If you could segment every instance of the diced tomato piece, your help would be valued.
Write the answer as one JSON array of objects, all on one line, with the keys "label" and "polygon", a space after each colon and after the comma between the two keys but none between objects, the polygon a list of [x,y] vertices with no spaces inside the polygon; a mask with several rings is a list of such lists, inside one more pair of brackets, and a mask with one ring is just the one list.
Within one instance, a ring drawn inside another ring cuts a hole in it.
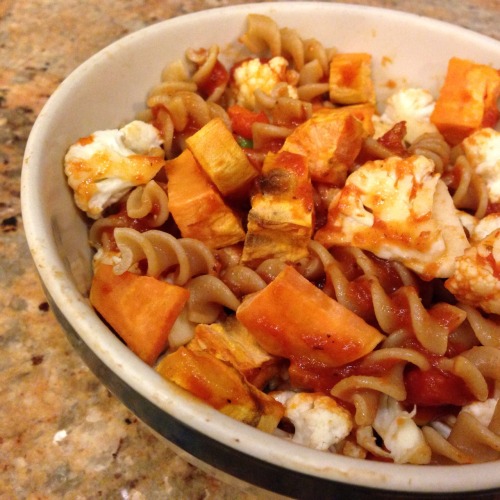
[{"label": "diced tomato piece", "polygon": [[231,105],[227,111],[232,123],[233,134],[234,133],[248,139],[252,139],[252,125],[257,122],[262,123],[268,123],[269,121],[265,113],[263,112],[255,112],[247,109],[239,105]]},{"label": "diced tomato piece", "polygon": [[474,400],[472,395],[462,379],[450,373],[444,372],[435,367],[432,367],[426,371],[411,367],[405,374],[405,385],[407,392],[407,403],[426,406],[449,405],[462,406]]}]

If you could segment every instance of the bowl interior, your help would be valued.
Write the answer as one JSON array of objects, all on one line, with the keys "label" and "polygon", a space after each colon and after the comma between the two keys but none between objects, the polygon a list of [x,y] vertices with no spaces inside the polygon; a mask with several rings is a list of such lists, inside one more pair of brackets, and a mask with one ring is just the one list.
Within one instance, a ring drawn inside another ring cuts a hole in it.
[{"label": "bowl interior", "polygon": [[159,81],[161,72],[168,62],[182,58],[187,47],[207,47],[217,43],[224,49],[244,31],[246,14],[256,12],[272,16],[280,26],[295,27],[304,38],[312,37],[343,52],[368,52],[373,55],[374,75],[380,102],[394,90],[394,85],[424,87],[435,94],[441,83],[449,58],[455,55],[491,65],[500,60],[500,43],[460,28],[416,16],[380,9],[330,3],[300,2],[282,2],[244,5],[205,11],[162,22],[123,38],[97,54],[71,74],[51,97],[37,119],[27,145],[22,176],[22,198],[23,218],[29,245],[44,287],[69,327],[78,333],[79,338],[106,367],[135,392],[156,407],[182,422],[189,422],[189,427],[236,451],[289,470],[341,482],[392,490],[420,492],[455,492],[499,488],[498,463],[461,467],[459,475],[456,468],[429,466],[403,466],[354,460],[307,449],[259,432],[224,416],[200,403],[165,381],[133,355],[106,327],[88,304],[87,296],[91,275],[91,254],[87,241],[87,226],[74,204],[63,173],[62,160],[69,145],[79,138],[98,130],[117,127],[132,119],[143,107],[148,90]]}]

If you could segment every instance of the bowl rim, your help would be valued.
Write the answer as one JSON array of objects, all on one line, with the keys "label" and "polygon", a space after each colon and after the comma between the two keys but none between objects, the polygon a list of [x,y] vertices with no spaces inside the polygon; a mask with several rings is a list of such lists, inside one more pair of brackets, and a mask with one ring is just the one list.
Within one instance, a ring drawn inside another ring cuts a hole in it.
[{"label": "bowl rim", "polygon": [[[459,474],[447,474],[459,470],[454,466],[417,466],[367,461],[312,450],[274,436],[268,436],[262,440],[262,432],[225,416],[189,395],[184,391],[164,379],[132,354],[105,326],[71,280],[65,278],[65,267],[55,245],[55,236],[44,217],[42,196],[38,187],[43,181],[43,172],[35,168],[41,161],[41,151],[50,141],[49,126],[83,73],[90,71],[95,62],[135,43],[135,39],[167,29],[173,30],[182,25],[224,18],[243,17],[250,12],[272,14],[293,10],[299,13],[313,8],[319,10],[325,9],[340,14],[360,12],[373,16],[380,16],[460,36],[500,53],[500,42],[486,36],[452,24],[418,15],[379,7],[336,3],[299,1],[285,2],[251,3],[209,9],[168,19],[146,27],[122,37],[98,52],[70,73],[47,101],[35,122],[27,142],[21,176],[21,208],[26,237],[36,268],[47,294],[58,313],[59,322],[65,320],[89,350],[96,356],[103,367],[114,373],[135,392],[185,425],[234,450],[268,463],[302,474],[344,484],[354,484],[371,489],[374,482],[380,490],[412,492],[422,494],[427,492],[458,493],[466,491],[478,491],[477,481],[481,476],[484,480],[479,489],[500,491],[500,477],[497,473],[498,462],[462,466]],[[104,333],[105,344],[95,331]],[[177,401],[181,396],[184,404],[178,406]],[[442,485],[444,473],[447,477],[446,484]],[[464,484],[464,476],[468,478],[469,484]]]}]

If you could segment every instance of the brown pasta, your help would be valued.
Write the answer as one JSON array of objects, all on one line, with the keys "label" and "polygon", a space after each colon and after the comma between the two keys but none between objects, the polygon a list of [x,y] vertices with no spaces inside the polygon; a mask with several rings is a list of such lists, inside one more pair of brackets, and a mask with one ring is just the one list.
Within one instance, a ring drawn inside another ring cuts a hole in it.
[{"label": "brown pasta", "polygon": [[169,216],[168,197],[165,189],[159,185],[156,181],[152,180],[144,186],[139,186],[132,191],[129,195],[126,202],[126,210],[128,217],[135,219],[143,219],[148,218],[145,222],[148,227],[154,228],[163,225],[167,220]]},{"label": "brown pasta", "polygon": [[282,51],[281,40],[281,34],[277,25],[272,19],[267,16],[256,14],[249,14],[247,20],[248,24],[246,32],[239,39],[251,52],[259,54],[269,50],[273,57],[281,55]]},{"label": "brown pasta", "polygon": [[471,328],[474,334],[482,345],[496,348],[500,348],[500,324],[491,318],[484,317],[481,312],[474,308],[465,304],[459,304],[459,307],[467,313],[467,321]]},{"label": "brown pasta", "polygon": [[415,139],[412,144],[408,148],[408,153],[416,155],[422,155],[431,159],[434,163],[436,171],[442,174],[449,162],[451,153],[451,148],[446,142],[441,134],[437,133],[425,133]]},{"label": "brown pasta", "polygon": [[475,463],[497,460],[500,458],[500,435],[480,423],[474,416],[467,412],[462,411],[457,418],[457,420],[451,431],[448,441],[454,446],[463,452],[467,453]]},{"label": "brown pasta", "polygon": [[146,276],[160,277],[166,273],[175,284],[184,285],[194,276],[202,274],[214,274],[217,267],[215,259],[210,250],[200,241],[187,238],[178,239],[166,232],[155,230],[150,230],[143,233],[131,228],[116,228],[114,232],[114,238],[120,253],[120,262],[114,266],[115,273],[120,274],[133,268],[144,260],[147,264]]},{"label": "brown pasta", "polygon": [[259,274],[251,268],[238,264],[227,268],[221,272],[221,279],[237,297],[242,297],[250,293],[256,292],[264,288],[267,284]]},{"label": "brown pasta", "polygon": [[222,118],[228,127],[230,127],[230,121],[225,110],[220,106],[214,102],[205,101],[200,95],[193,91],[185,90],[181,90],[171,93],[153,92],[151,96],[147,99],[147,104],[150,109],[156,109],[156,122],[163,135],[165,154],[167,158],[171,158],[177,153],[185,148],[184,141],[185,137],[183,134],[189,126],[194,125],[198,129],[207,123],[213,118],[218,117]]},{"label": "brown pasta", "polygon": [[190,291],[190,296],[188,301],[187,318],[194,323],[204,323],[209,324],[215,322],[225,307],[235,311],[240,304],[239,300],[225,283],[217,277],[205,274],[191,279],[187,282],[186,287]]},{"label": "brown pasta", "polygon": [[452,182],[453,196],[453,200],[456,207],[461,209],[465,209],[473,211],[476,217],[481,218],[485,216],[488,204],[488,195],[484,181],[473,169],[470,164],[465,155],[459,155],[452,168],[445,172],[445,177],[451,177],[459,180]]},{"label": "brown pasta", "polygon": [[403,371],[407,361],[397,363],[394,367],[381,377],[372,376],[356,375],[345,378],[336,384],[331,391],[332,395],[339,398],[350,402],[356,392],[360,390],[370,390],[385,394],[398,401],[403,401],[406,397],[406,391],[403,380]]}]

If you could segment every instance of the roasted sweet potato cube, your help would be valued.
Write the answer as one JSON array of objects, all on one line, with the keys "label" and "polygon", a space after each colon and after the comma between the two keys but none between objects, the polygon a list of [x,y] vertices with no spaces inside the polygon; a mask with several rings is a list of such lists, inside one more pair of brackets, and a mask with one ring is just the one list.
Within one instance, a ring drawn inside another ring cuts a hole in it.
[{"label": "roasted sweet potato cube", "polygon": [[256,340],[237,319],[230,315],[225,322],[208,325],[200,324],[196,326],[194,338],[189,343],[187,347],[191,350],[208,352],[220,359],[230,364],[243,374],[248,381],[258,388],[264,387],[270,379],[278,373],[280,366],[279,360],[265,351]]},{"label": "roasted sweet potato cube", "polygon": [[99,264],[95,270],[90,292],[90,300],[92,305],[121,338],[133,352],[149,365],[153,365],[163,351],[167,348],[169,332],[189,297],[189,292],[185,289],[156,279],[152,277],[137,275],[129,272],[119,275],[115,274],[111,265]]},{"label": "roasted sweet potato cube", "polygon": [[229,416],[266,432],[273,432],[284,414],[284,409],[283,405],[250,384],[237,369],[208,352],[191,350],[181,346],[178,350],[164,357],[157,367],[157,371],[165,378],[175,383],[216,409]]},{"label": "roasted sweet potato cube", "polygon": [[358,117],[356,112],[345,112],[342,107],[337,109],[322,109],[316,113],[308,120],[299,126],[287,137],[281,150],[303,155],[307,158],[307,163],[311,179],[315,181],[341,187],[344,183],[349,169],[353,164],[361,149],[362,143],[366,133],[363,123]]},{"label": "roasted sweet potato cube", "polygon": [[333,56],[330,64],[329,85],[330,100],[335,103],[342,104],[352,104],[375,103],[375,93],[374,86],[371,75],[371,55],[366,53],[340,53]]},{"label": "roasted sweet potato cube", "polygon": [[500,95],[500,75],[499,71],[489,66],[454,57],[450,59],[444,83],[442,87],[433,112],[430,118],[449,143],[453,145],[459,144],[462,140],[476,130],[483,127],[494,127],[498,120],[499,114],[497,102]]},{"label": "roasted sweet potato cube", "polygon": [[214,118],[193,135],[186,139],[186,145],[202,168],[223,196],[236,195],[244,191],[258,174],[257,169],[251,164],[246,155],[222,119]]},{"label": "roasted sweet potato cube", "polygon": [[[375,105],[371,103],[366,103],[362,104],[359,104],[343,106],[338,108],[335,108],[337,113],[345,113],[350,114],[362,122],[365,134],[366,135],[370,136],[374,134],[374,125],[372,119],[376,111]],[[320,113],[325,112],[324,110],[319,110]],[[330,110],[326,111],[330,113]]]},{"label": "roasted sweet potato cube", "polygon": [[256,263],[268,258],[276,258],[289,262],[295,262],[308,255],[307,246],[312,235],[313,225],[313,208],[312,187],[310,181],[305,156],[285,152],[274,154],[270,153],[266,156],[259,185],[260,192],[252,197],[251,203],[252,207],[248,215],[247,232],[243,249],[242,262],[247,263]]},{"label": "roasted sweet potato cube", "polygon": [[210,248],[219,248],[234,244],[244,240],[245,234],[240,220],[233,211],[224,201],[216,188],[207,177],[189,150],[185,150],[180,156],[166,162],[165,167],[168,178],[167,191],[169,199],[169,209],[183,237],[195,238],[203,242]]},{"label": "roasted sweet potato cube", "polygon": [[343,306],[312,284],[291,266],[287,266],[266,288],[245,298],[236,313],[238,319],[257,340],[264,349],[271,354],[295,361],[303,359],[309,364],[313,363],[320,367],[337,367],[356,360],[371,352],[385,337],[376,329],[368,324],[353,312]]}]

